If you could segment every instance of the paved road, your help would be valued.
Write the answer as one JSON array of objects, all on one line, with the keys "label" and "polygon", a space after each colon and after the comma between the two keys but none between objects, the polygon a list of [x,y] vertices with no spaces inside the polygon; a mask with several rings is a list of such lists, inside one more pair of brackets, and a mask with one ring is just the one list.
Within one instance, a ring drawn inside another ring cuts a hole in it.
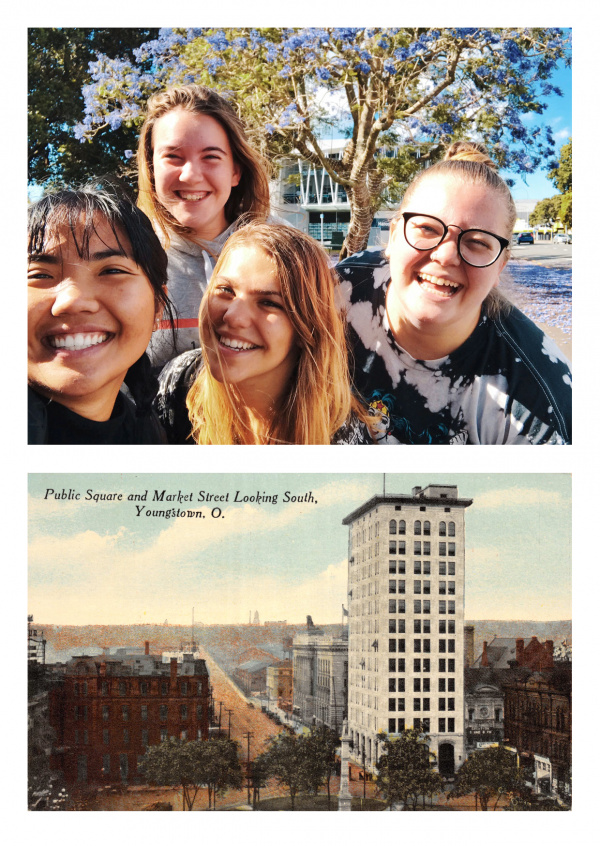
[{"label": "paved road", "polygon": [[243,735],[249,731],[255,733],[250,742],[250,753],[251,760],[266,748],[269,739],[283,730],[282,726],[276,724],[258,708],[250,706],[239,690],[215,662],[208,656],[203,654],[208,667],[215,705],[215,712],[219,714],[219,702],[223,703],[221,710],[221,720],[222,728],[226,733],[229,729],[229,716],[224,709],[231,709],[231,737],[239,743],[242,749],[242,759],[246,760],[247,746],[247,739]]},{"label": "paved road", "polygon": [[526,244],[520,245],[515,244],[511,246],[511,258],[518,260],[526,260],[549,266],[571,266],[572,256],[572,245],[560,244],[555,244],[551,242],[540,242],[533,245]]}]

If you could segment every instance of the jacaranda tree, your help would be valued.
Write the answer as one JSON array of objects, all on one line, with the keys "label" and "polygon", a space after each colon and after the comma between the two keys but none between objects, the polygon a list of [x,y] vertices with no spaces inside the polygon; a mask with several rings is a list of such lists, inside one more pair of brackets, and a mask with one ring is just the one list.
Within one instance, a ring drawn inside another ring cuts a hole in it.
[{"label": "jacaranda tree", "polygon": [[[417,169],[438,158],[449,141],[468,136],[483,139],[500,166],[521,174],[533,173],[543,161],[547,167],[556,167],[552,131],[523,120],[523,115],[543,113],[543,96],[560,92],[550,81],[560,61],[570,62],[570,33],[561,29],[409,28],[364,28],[246,29],[162,29],[157,37],[133,51],[134,59],[101,55],[90,66],[92,82],[84,88],[85,114],[75,131],[80,140],[91,143],[99,131],[140,125],[146,98],[166,85],[199,82],[229,94],[247,125],[254,144],[275,161],[284,156],[295,155],[324,170],[346,191],[352,213],[349,229],[341,257],[365,247],[374,214],[386,197],[394,200]],[[345,127],[348,140],[341,156],[332,155],[321,140]],[[399,149],[398,157],[385,156],[385,149]]]}]

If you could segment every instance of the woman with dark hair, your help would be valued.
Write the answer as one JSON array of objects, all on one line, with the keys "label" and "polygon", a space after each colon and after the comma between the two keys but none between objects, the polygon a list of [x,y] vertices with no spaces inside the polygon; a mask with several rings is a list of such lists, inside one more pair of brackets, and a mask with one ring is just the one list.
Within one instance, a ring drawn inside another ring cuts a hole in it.
[{"label": "woman with dark hair", "polygon": [[[176,355],[197,346],[197,318],[199,306],[216,261],[226,240],[237,227],[241,216],[246,220],[266,220],[269,210],[269,189],[266,163],[247,141],[243,124],[228,101],[210,89],[195,84],[167,89],[152,96],[148,101],[146,118],[141,131],[138,151],[139,207],[150,217],[168,253],[168,291],[176,312],[176,321],[172,324],[162,321],[149,350],[153,365],[161,366]],[[171,329],[175,330],[176,346],[173,350]]]},{"label": "woman with dark hair", "polygon": [[[153,412],[152,404],[158,385],[145,352],[156,321],[172,314],[165,288],[167,257],[146,215],[129,200],[113,191],[88,187],[75,191],[66,190],[48,195],[28,208],[28,339],[29,443],[101,444],[165,443],[164,433]],[[131,400],[120,388],[125,382]]]},{"label": "woman with dark hair", "polygon": [[386,254],[366,251],[350,257],[338,265],[354,360],[354,381],[367,406],[376,409],[385,394],[388,426],[378,441],[424,444],[566,444],[571,442],[571,377],[569,365],[555,343],[497,291],[500,275],[508,260],[516,210],[507,184],[500,178],[482,145],[458,141],[447,151],[446,160],[420,172],[408,188],[392,225]]}]

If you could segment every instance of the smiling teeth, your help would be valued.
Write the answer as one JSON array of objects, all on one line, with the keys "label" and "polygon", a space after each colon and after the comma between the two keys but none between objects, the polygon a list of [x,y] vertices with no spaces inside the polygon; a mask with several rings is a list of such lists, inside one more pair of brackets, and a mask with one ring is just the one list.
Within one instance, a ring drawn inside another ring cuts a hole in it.
[{"label": "smiling teeth", "polygon": [[187,193],[179,192],[179,196],[184,200],[189,201],[195,201],[203,199],[207,196],[209,192],[192,193]]},{"label": "smiling teeth", "polygon": [[425,273],[420,273],[419,276],[421,280],[429,282],[438,286],[450,287],[455,289],[461,287],[459,283],[456,283],[446,279],[442,279]]},{"label": "smiling teeth", "polygon": [[257,345],[252,344],[248,342],[244,342],[240,340],[223,338],[224,337],[220,337],[220,343],[230,348],[235,349],[246,350],[258,348]]},{"label": "smiling teeth", "polygon": [[91,347],[102,343],[108,339],[108,333],[92,333],[88,334],[78,333],[74,335],[52,336],[47,339],[51,347],[59,349],[66,349],[72,351],[77,351]]}]

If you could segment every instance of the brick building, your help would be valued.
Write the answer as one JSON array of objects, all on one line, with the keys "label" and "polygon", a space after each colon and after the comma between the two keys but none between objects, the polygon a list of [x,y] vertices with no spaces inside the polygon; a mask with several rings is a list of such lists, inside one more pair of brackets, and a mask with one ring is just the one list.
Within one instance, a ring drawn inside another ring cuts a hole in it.
[{"label": "brick building", "polygon": [[554,665],[553,655],[554,647],[552,639],[541,643],[535,635],[530,638],[494,638],[491,642],[484,641],[481,654],[472,665],[475,669],[489,667],[496,669],[524,667],[534,671],[539,670],[551,669]]},{"label": "brick building", "polygon": [[342,520],[349,528],[349,687],[348,720],[356,758],[372,768],[378,757],[378,733],[384,731],[392,738],[411,726],[431,735],[431,750],[437,755],[440,772],[451,776],[464,760],[464,705],[463,701],[464,639],[465,511],[473,500],[459,498],[456,485],[430,485],[425,488],[414,487],[411,494],[377,494]]},{"label": "brick building", "polygon": [[293,693],[293,669],[291,661],[287,660],[278,664],[267,667],[266,685],[269,704],[291,713],[292,709]]},{"label": "brick building", "polygon": [[505,682],[504,687],[505,700],[504,709],[504,735],[507,742],[518,750],[524,758],[538,756],[549,759],[552,767],[550,788],[561,793],[570,793],[571,769],[571,739],[572,712],[571,689],[571,664],[566,663],[549,670],[531,673],[528,678]]},{"label": "brick building", "polygon": [[130,662],[125,655],[114,661],[108,656],[76,656],[65,666],[60,685],[50,691],[50,723],[57,734],[52,759],[52,767],[63,772],[67,783],[125,783],[139,780],[138,765],[147,747],[172,737],[190,740],[208,738],[209,714],[209,677],[205,662],[186,655],[180,665],[174,657],[167,666],[161,663],[160,656],[151,656],[146,643],[146,653],[142,660],[136,655]]}]

